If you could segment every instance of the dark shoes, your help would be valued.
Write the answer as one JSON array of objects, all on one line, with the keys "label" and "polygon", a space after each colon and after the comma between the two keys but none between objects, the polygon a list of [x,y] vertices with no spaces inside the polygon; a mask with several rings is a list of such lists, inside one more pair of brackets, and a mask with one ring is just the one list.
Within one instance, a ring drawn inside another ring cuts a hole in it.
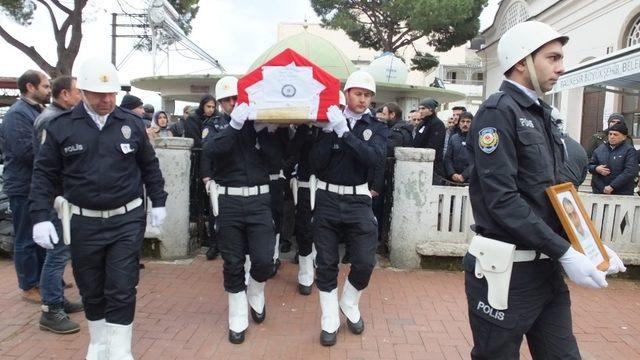
[{"label": "dark shoes", "polygon": [[291,246],[292,246],[291,242],[284,240],[286,241],[282,241],[280,245],[280,252],[285,253],[287,253],[291,251]]},{"label": "dark shoes", "polygon": [[274,278],[277,273],[281,265],[281,263],[280,259],[276,259],[274,262],[272,273],[271,272],[270,278]]},{"label": "dark shoes", "polygon": [[80,312],[82,312],[84,309],[82,302],[71,302],[66,299],[64,299],[63,308],[64,312],[68,314]]},{"label": "dark shoes", "polygon": [[312,286],[307,286],[300,284],[298,284],[298,290],[301,295],[310,295],[312,291]]},{"label": "dark shoes", "polygon": [[349,264],[350,262],[350,254],[349,252],[345,252],[345,253],[341,261],[342,264]]},{"label": "dark shoes", "polygon": [[250,307],[250,310],[251,316],[254,322],[258,323],[258,324],[263,322],[265,320],[266,316],[266,306],[265,306],[262,313],[257,313],[254,309]]},{"label": "dark shoes", "polygon": [[78,324],[70,320],[62,305],[50,306],[42,305],[42,313],[39,324],[40,329],[50,331],[59,334],[69,334],[78,332],[80,328]]},{"label": "dark shoes", "polygon": [[355,323],[351,322],[347,317],[347,324],[349,329],[352,333],[357,335],[361,334],[364,330],[364,323],[362,319],[362,317],[360,317],[360,319]]},{"label": "dark shoes", "polygon": [[326,346],[332,346],[336,344],[337,340],[337,329],[335,332],[331,333],[322,330],[320,335],[320,339],[321,345]]},{"label": "dark shoes", "polygon": [[229,329],[229,331],[228,338],[231,343],[236,344],[240,344],[244,342],[245,336],[245,331],[237,332],[235,332]]},{"label": "dark shoes", "polygon": [[207,250],[206,255],[207,260],[213,260],[217,258],[219,254],[219,250],[218,250],[217,246],[212,246]]}]

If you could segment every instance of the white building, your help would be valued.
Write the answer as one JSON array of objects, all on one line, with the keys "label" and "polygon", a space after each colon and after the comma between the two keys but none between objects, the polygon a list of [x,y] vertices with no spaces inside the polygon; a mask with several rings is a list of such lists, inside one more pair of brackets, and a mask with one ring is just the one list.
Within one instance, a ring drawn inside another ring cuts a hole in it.
[{"label": "white building", "polygon": [[503,77],[500,72],[497,59],[497,44],[501,36],[515,24],[528,20],[537,20],[548,24],[571,39],[564,48],[566,73],[560,79],[553,92],[547,95],[547,101],[559,109],[563,118],[567,120],[567,132],[586,147],[592,134],[604,128],[608,115],[614,112],[623,113],[636,145],[640,144],[640,0],[600,0],[596,1],[576,0],[572,1],[552,0],[502,0],[492,25],[481,33],[486,40],[484,49],[478,52],[485,66],[484,86],[486,96],[498,90]]}]

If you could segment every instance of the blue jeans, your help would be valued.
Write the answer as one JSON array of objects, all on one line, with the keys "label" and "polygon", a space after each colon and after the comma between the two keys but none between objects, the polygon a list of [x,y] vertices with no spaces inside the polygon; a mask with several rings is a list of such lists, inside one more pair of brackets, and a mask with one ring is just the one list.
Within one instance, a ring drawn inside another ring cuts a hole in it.
[{"label": "blue jeans", "polygon": [[65,267],[71,256],[69,246],[65,245],[63,240],[61,223],[54,210],[50,218],[53,223],[59,236],[59,243],[54,245],[54,249],[46,250],[46,256],[40,280],[40,292],[43,305],[55,305],[64,303],[64,286],[63,275]]},{"label": "blue jeans", "polygon": [[28,206],[28,198],[25,196],[13,196],[9,199],[13,218],[14,236],[14,260],[19,286],[22,290],[28,290],[39,285],[40,281],[40,277],[45,257],[45,250],[39,246],[33,241],[32,234],[32,223],[29,215]]}]

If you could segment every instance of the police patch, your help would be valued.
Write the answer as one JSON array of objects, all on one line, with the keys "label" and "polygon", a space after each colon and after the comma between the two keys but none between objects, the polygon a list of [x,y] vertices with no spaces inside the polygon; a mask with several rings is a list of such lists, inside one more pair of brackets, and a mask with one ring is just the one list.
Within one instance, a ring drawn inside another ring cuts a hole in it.
[{"label": "police patch", "polygon": [[46,134],[47,134],[46,130],[44,130],[42,131],[41,140],[41,144],[44,144],[46,140]]},{"label": "police patch", "polygon": [[372,131],[369,129],[365,129],[363,133],[363,137],[365,141],[367,141],[371,138],[372,134]]},{"label": "police patch", "polygon": [[487,127],[479,130],[479,135],[478,144],[481,150],[487,154],[491,154],[497,147],[499,142],[499,137],[496,129],[492,127]]},{"label": "police patch", "polygon": [[121,127],[121,131],[125,139],[130,139],[131,135],[131,129],[129,126],[125,125]]},{"label": "police patch", "polygon": [[209,133],[209,129],[208,128],[204,128],[202,132],[202,139],[205,139]]}]

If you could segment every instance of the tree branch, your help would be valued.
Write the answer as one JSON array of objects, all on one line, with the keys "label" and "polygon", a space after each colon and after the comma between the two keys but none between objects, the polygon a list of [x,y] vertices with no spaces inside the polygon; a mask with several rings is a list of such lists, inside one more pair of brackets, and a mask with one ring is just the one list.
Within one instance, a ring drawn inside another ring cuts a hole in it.
[{"label": "tree branch", "polygon": [[[56,5],[59,9],[66,13],[70,15],[73,11],[59,2],[58,0],[51,0],[52,3]],[[40,0],[37,1],[41,2]]]},{"label": "tree branch", "polygon": [[52,8],[51,7],[48,3],[42,0],[36,0],[40,3],[47,8],[48,11],[50,16],[53,27],[55,37],[58,34],[59,30],[56,18]]},{"label": "tree branch", "polygon": [[43,70],[48,73],[55,69],[54,67],[47,62],[35,49],[33,46],[28,46],[16,39],[8,33],[6,31],[1,25],[0,28],[0,35],[6,42],[15,47],[21,51],[25,54],[39,66]]}]

